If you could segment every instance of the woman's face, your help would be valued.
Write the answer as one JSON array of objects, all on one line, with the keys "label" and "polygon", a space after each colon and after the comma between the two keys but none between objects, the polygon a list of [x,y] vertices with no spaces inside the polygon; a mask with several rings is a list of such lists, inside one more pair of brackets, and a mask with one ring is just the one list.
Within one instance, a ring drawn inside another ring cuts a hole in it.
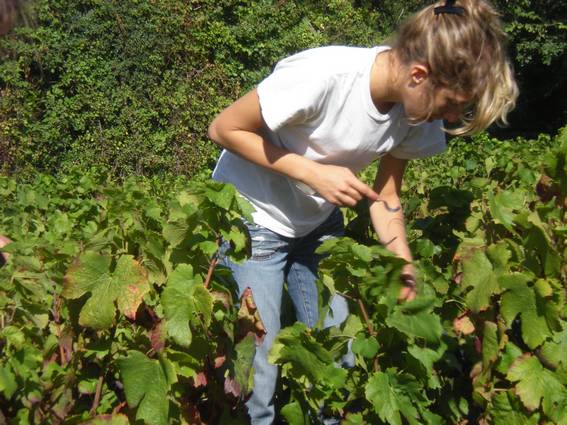
[{"label": "woman's face", "polygon": [[427,68],[422,66],[416,66],[411,69],[409,82],[405,88],[402,100],[407,116],[416,121],[421,121],[427,119],[428,121],[439,120],[443,120],[453,123],[458,121],[463,115],[467,107],[472,100],[471,96],[445,87],[439,88],[432,88]]},{"label": "woman's face", "polygon": [[451,123],[455,123],[463,116],[465,111],[471,100],[470,96],[458,93],[456,91],[446,88],[434,89],[433,102],[433,108],[431,116],[428,120],[437,120],[441,119]]}]

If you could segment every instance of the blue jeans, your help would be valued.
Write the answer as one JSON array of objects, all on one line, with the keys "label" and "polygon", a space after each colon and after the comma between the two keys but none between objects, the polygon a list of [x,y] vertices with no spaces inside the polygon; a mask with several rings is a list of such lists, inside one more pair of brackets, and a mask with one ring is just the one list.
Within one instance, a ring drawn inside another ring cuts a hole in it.
[{"label": "blue jeans", "polygon": [[[235,264],[222,257],[222,263],[231,269],[241,294],[247,286],[252,289],[253,296],[267,333],[263,342],[257,349],[253,364],[255,372],[253,394],[247,403],[252,425],[271,425],[275,418],[273,399],[278,373],[278,367],[268,362],[267,357],[273,342],[280,329],[280,320],[284,280],[288,285],[288,291],[294,307],[297,319],[312,328],[318,321],[318,296],[316,284],[318,264],[321,256],[314,253],[325,239],[343,236],[344,230],[342,213],[337,207],[326,221],[306,236],[295,238],[284,237],[254,223],[247,223],[251,238],[252,256],[242,264]],[[348,307],[345,299],[336,295],[331,301],[329,314],[324,321],[324,327],[341,324],[348,317]]]}]

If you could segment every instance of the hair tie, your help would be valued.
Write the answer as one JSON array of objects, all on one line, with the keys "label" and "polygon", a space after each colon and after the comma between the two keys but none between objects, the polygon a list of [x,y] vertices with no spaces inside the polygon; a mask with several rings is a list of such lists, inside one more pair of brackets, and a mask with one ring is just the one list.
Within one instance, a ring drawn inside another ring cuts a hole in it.
[{"label": "hair tie", "polygon": [[455,6],[455,0],[446,0],[445,5],[436,7],[435,6],[434,11],[435,15],[438,15],[442,13],[459,15],[460,16],[464,16],[465,10],[464,8],[459,6]]}]

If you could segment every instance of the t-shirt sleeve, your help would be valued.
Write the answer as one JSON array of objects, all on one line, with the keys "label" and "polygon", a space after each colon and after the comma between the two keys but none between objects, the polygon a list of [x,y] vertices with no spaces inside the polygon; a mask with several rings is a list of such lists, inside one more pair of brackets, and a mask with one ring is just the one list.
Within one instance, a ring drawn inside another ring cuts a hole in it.
[{"label": "t-shirt sleeve", "polygon": [[445,134],[442,128],[443,122],[439,120],[431,122],[423,123],[416,126],[411,126],[404,140],[398,145],[390,151],[391,156],[401,159],[414,159],[428,157],[442,152],[447,149]]},{"label": "t-shirt sleeve", "polygon": [[306,122],[313,118],[322,107],[327,91],[327,82],[325,78],[318,74],[305,63],[306,61],[292,56],[279,62],[273,72],[259,84],[257,88],[262,116],[267,125],[272,131],[276,131],[286,125],[299,124]]}]

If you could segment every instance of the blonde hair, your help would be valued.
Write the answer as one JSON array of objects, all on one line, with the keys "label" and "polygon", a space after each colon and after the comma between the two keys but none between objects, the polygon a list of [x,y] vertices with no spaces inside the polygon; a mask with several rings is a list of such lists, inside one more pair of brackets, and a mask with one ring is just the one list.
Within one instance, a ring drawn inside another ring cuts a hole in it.
[{"label": "blonde hair", "polygon": [[430,72],[429,114],[417,120],[424,121],[431,117],[433,110],[433,91],[437,88],[447,88],[471,98],[471,105],[461,119],[461,126],[446,131],[452,134],[459,135],[471,134],[485,129],[495,121],[507,125],[507,115],[515,107],[518,91],[512,67],[506,53],[506,37],[497,11],[485,0],[458,0],[455,5],[461,13],[435,13],[435,8],[447,4],[441,2],[428,6],[412,16],[401,25],[391,43],[393,51],[401,64],[406,66],[416,62],[426,65]]}]

